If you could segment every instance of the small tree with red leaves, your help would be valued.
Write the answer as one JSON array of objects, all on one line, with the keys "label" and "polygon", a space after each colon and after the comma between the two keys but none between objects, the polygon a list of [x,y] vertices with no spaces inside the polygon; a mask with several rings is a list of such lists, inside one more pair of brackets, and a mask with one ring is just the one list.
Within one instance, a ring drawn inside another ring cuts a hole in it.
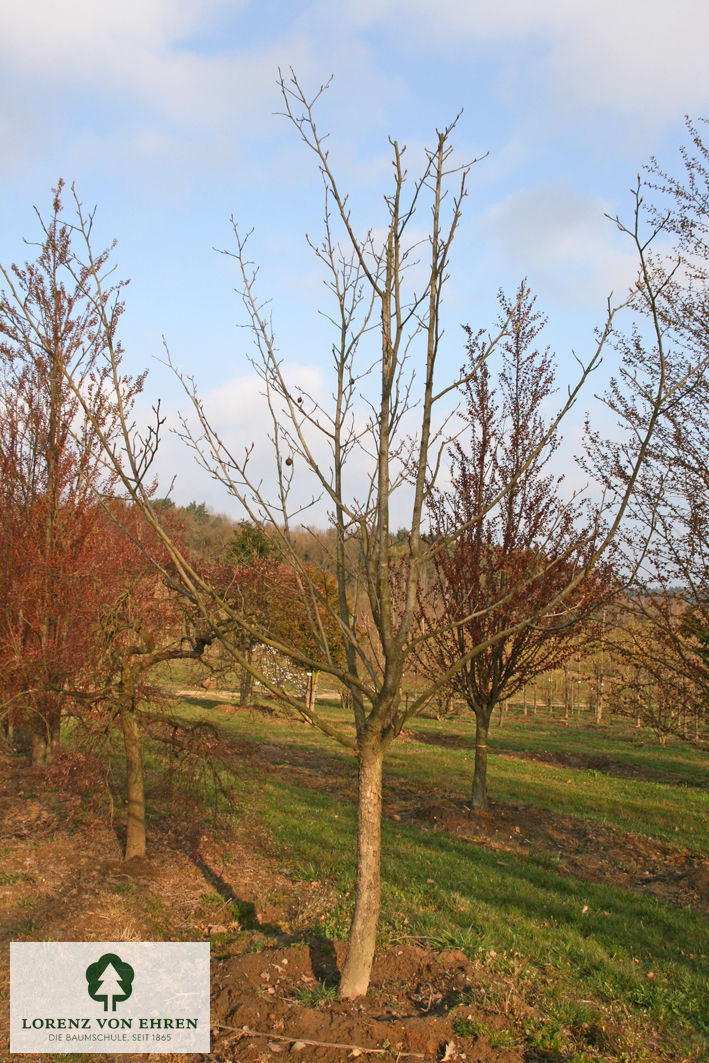
[{"label": "small tree with red leaves", "polygon": [[419,595],[419,624],[422,632],[434,631],[434,637],[423,640],[418,663],[430,680],[451,671],[461,659],[465,663],[448,679],[448,689],[464,701],[476,717],[475,762],[471,806],[477,810],[487,808],[487,758],[489,722],[494,708],[540,674],[559,665],[577,651],[589,634],[594,611],[611,587],[608,563],[598,566],[567,594],[578,572],[585,569],[597,546],[598,526],[593,514],[578,501],[562,499],[561,480],[547,470],[560,441],[544,418],[544,405],[554,391],[554,367],[551,352],[534,347],[545,321],[534,309],[535,300],[523,283],[511,303],[500,293],[501,320],[510,321],[509,333],[498,346],[499,366],[494,380],[490,360],[482,360],[479,338],[468,332],[464,419],[467,433],[452,446],[451,486],[432,495],[429,510],[432,539],[441,544],[434,556],[434,585]]},{"label": "small tree with red leaves", "polygon": [[[117,287],[106,287],[102,312],[86,294],[87,268],[78,266],[72,250],[72,226],[62,220],[62,183],[55,191],[49,221],[39,218],[42,235],[35,261],[0,269],[5,288],[0,293],[0,568],[0,697],[7,728],[22,725],[29,733],[33,762],[44,763],[57,743],[65,686],[73,685],[90,664],[93,637],[91,593],[102,585],[94,576],[98,562],[97,543],[104,525],[96,495],[110,490],[116,474],[108,475],[98,438],[115,436],[120,412],[110,398],[113,374],[119,374],[120,346],[113,348],[119,360],[110,366],[105,355],[123,308]],[[128,414],[142,382],[118,376]],[[107,251],[95,258],[92,266],[105,276],[109,271]],[[69,376],[81,392],[81,399],[67,382]]]},{"label": "small tree with red leaves", "polygon": [[[151,673],[158,665],[175,660],[200,659],[212,640],[185,598],[170,584],[168,564],[160,545],[135,508],[113,501],[104,514],[103,548],[107,553],[102,571],[102,588],[92,599],[96,612],[92,624],[94,650],[91,667],[81,688],[73,692],[76,701],[88,708],[89,724],[96,718],[105,732],[107,722],[117,724],[122,737],[125,758],[127,806],[125,860],[143,857],[146,851],[146,808],[143,754],[143,724],[156,719],[156,690],[150,686]],[[181,721],[172,721],[174,730],[183,730]],[[175,525],[171,532],[179,539],[179,530]],[[163,576],[157,570],[157,564],[164,568]]]}]

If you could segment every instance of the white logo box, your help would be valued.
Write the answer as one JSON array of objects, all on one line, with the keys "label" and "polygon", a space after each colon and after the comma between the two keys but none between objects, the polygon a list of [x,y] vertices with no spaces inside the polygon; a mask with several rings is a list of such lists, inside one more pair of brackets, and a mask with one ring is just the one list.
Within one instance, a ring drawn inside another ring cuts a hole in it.
[{"label": "white logo box", "polygon": [[210,943],[92,942],[11,942],[10,949],[10,1052],[105,1053],[210,1052]]}]

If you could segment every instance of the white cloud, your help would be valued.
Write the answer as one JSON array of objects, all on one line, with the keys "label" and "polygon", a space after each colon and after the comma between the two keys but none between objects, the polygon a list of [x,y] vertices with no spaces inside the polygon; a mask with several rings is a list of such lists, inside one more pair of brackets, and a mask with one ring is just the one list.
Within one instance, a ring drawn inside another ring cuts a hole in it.
[{"label": "white cloud", "polygon": [[505,201],[488,208],[481,224],[498,254],[518,276],[527,275],[533,287],[543,286],[550,296],[590,307],[600,307],[612,290],[616,300],[622,300],[637,276],[637,259],[630,242],[625,243],[611,222],[603,216],[610,208],[602,200],[584,196],[570,186],[545,184],[520,191]]},{"label": "white cloud", "polygon": [[[348,6],[349,24],[358,31],[383,25],[400,38],[410,38],[431,48],[430,62],[437,62],[436,49],[471,49],[471,63],[475,63],[487,45],[507,41],[535,46],[528,50],[535,74],[546,74],[556,107],[582,106],[594,109],[600,104],[617,111],[630,112],[640,120],[670,120],[687,111],[695,112],[709,103],[709,83],[706,77],[706,42],[709,35],[709,6],[702,0],[677,0],[672,5],[660,0],[597,0],[593,3],[563,0],[443,0],[433,5],[430,0],[369,0]],[[523,55],[518,77],[527,77],[532,69]]]},{"label": "white cloud", "polygon": [[[181,125],[198,122],[213,126],[230,117],[232,123],[257,120],[258,101],[273,97],[276,68],[285,54],[307,71],[311,67],[308,41],[293,35],[284,40],[276,33],[264,47],[237,48],[231,35],[223,45],[217,31],[221,16],[235,17],[249,0],[234,4],[233,0],[129,0],[117,7],[88,0],[74,0],[70,5],[58,5],[51,0],[35,0],[31,3],[0,5],[0,55],[7,79],[10,73],[27,85],[30,94],[52,89],[44,102],[51,107],[63,90],[81,93],[74,104],[78,114],[98,107],[109,97],[118,110],[105,114],[104,128],[121,121],[121,109],[140,107],[143,117],[156,113]],[[193,43],[193,37],[207,35],[215,33],[220,46],[204,50]]]},{"label": "white cloud", "polygon": [[[200,397],[212,431],[237,460],[243,460],[247,449],[252,448],[248,462],[248,474],[252,484],[259,485],[264,497],[274,504],[277,518],[277,483],[272,416],[265,399],[263,382],[254,371],[230,379],[221,386],[204,392]],[[196,459],[196,454],[173,432],[164,435],[156,470],[160,478],[160,494],[165,492],[178,469],[172,498],[181,505],[193,499],[206,501],[215,512],[225,512],[237,519],[244,515],[241,505],[227,488],[215,481]],[[291,451],[281,438],[281,461],[292,455],[292,487],[289,499],[289,513],[295,516],[295,522],[324,527],[333,508],[331,501],[303,455],[297,448]],[[376,470],[371,437],[367,434],[362,446],[353,448],[343,466],[343,496],[346,502],[355,506],[365,501]],[[292,363],[284,368],[285,377],[295,396],[301,391],[305,398],[303,409],[309,409],[314,399],[326,412],[334,407],[330,393],[333,383],[317,366]],[[331,443],[323,432],[306,426],[304,431],[312,460],[324,477],[333,483],[333,459]],[[392,522],[397,527],[410,519],[410,490],[403,484],[391,496]],[[361,395],[353,414],[357,430],[364,433],[370,421],[370,409]],[[399,430],[399,444],[417,432],[419,417],[413,409]],[[186,399],[180,405],[194,431],[198,431],[195,418]],[[180,422],[174,409],[167,412],[167,424],[175,428]],[[326,430],[329,426],[324,414],[315,414],[318,421]],[[280,420],[280,427],[290,428],[288,416],[285,412]],[[203,450],[209,464],[213,464],[213,457]],[[399,470],[395,460],[392,469]]]},{"label": "white cloud", "polygon": [[[230,379],[220,386],[204,392],[200,397],[212,430],[237,461],[243,461],[247,450],[251,449],[248,464],[248,474],[253,484],[261,484],[266,497],[276,503],[276,473],[273,420],[265,398],[263,382],[254,371]],[[175,486],[175,499],[180,502],[193,498],[205,499],[216,511],[226,511],[235,516],[241,516],[239,504],[225,487],[218,485],[199,464],[197,457],[174,433],[166,436],[160,455],[161,481],[166,482],[175,470],[179,470]],[[324,377],[320,370],[312,366],[294,365],[286,368],[285,374],[291,388],[298,389],[324,406],[327,401]],[[292,506],[302,505],[321,492],[303,459],[295,455]],[[324,471],[331,465],[329,449],[322,437],[310,432],[315,460]],[[186,398],[181,407],[195,435],[200,434],[196,419]],[[324,524],[326,507],[323,503],[316,508],[312,519]],[[174,427],[178,424],[178,414],[173,410],[168,416],[168,423]],[[289,456],[288,448],[281,439],[281,461]],[[213,464],[213,457],[204,449],[207,464]],[[285,415],[282,424],[288,423]]]}]

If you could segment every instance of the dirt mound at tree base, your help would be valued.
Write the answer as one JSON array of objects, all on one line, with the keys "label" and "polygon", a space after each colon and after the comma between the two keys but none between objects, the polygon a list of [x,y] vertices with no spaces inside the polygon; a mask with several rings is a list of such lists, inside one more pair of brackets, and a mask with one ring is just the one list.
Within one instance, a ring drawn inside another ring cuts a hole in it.
[{"label": "dirt mound at tree base", "polygon": [[[406,943],[380,954],[375,961],[370,989],[366,1000],[349,1002],[335,999],[337,972],[344,958],[344,944],[322,941],[313,944],[233,957],[219,965],[212,1003],[213,1057],[242,1062],[287,1058],[307,1062],[335,1063],[349,1058],[438,1061],[467,1061],[471,1063],[522,1063],[523,1055],[515,1048],[493,1048],[484,1036],[461,1036],[456,1032],[455,1021],[461,1030],[482,1018],[474,1007],[475,987],[479,975],[474,964],[460,951],[435,952]],[[488,1028],[505,1025],[501,1016],[484,1016]]]}]

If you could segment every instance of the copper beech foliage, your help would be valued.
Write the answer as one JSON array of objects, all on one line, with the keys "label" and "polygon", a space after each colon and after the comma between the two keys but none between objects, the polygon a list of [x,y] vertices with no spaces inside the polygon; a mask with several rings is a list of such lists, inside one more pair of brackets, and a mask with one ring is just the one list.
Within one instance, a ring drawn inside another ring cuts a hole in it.
[{"label": "copper beech foliage", "polygon": [[[72,226],[62,219],[62,183],[54,192],[51,214],[46,222],[38,215],[42,234],[34,261],[1,270],[0,322],[0,709],[6,728],[25,727],[35,761],[44,761],[58,739],[64,685],[89,671],[95,656],[94,595],[101,593],[105,522],[96,494],[110,491],[117,478],[107,470],[99,439],[115,437],[119,417],[109,381],[117,374],[127,414],[143,382],[120,376],[121,345],[115,344],[115,369],[106,358],[106,348],[116,328],[123,305],[117,303],[104,315],[86,296],[87,269],[78,269],[71,248]],[[106,268],[107,252],[95,259],[97,268]]]},{"label": "copper beech foliage", "polygon": [[1,269],[3,283],[0,298],[0,721],[9,740],[30,752],[34,763],[45,763],[59,744],[61,719],[69,712],[91,730],[107,734],[106,721],[119,720],[127,743],[130,803],[132,783],[141,783],[140,807],[133,818],[143,835],[136,840],[129,825],[127,856],[144,852],[144,808],[142,794],[142,758],[136,708],[145,691],[146,674],[158,661],[178,656],[197,656],[204,644],[193,639],[186,599],[169,588],[169,572],[155,568],[165,548],[144,522],[138,508],[114,499],[118,476],[107,464],[102,444],[126,425],[144,378],[128,379],[120,370],[122,351],[115,332],[123,308],[119,287],[107,286],[97,301],[88,294],[91,271],[111,274],[108,250],[81,265],[75,254],[76,229],[63,213],[61,182],[55,191],[48,220],[38,214],[41,231],[34,261]]},{"label": "copper beech foliage", "polygon": [[[487,808],[487,735],[493,709],[543,672],[559,666],[584,645],[592,633],[597,607],[613,592],[614,582],[609,556],[592,568],[588,567],[601,535],[600,515],[593,507],[563,493],[563,478],[549,472],[550,462],[561,441],[545,417],[545,406],[555,390],[554,362],[549,350],[535,346],[546,320],[534,309],[535,299],[523,283],[512,300],[499,293],[501,320],[509,320],[508,332],[491,359],[481,360],[481,340],[468,329],[461,435],[451,448],[450,487],[432,493],[428,506],[431,540],[441,546],[433,554],[433,578],[425,591],[420,590],[418,620],[422,636],[418,667],[430,677],[450,672],[457,661],[464,661],[449,681],[448,692],[464,702],[476,717],[475,762],[471,804],[477,809]],[[585,577],[573,586],[577,572]]]}]

